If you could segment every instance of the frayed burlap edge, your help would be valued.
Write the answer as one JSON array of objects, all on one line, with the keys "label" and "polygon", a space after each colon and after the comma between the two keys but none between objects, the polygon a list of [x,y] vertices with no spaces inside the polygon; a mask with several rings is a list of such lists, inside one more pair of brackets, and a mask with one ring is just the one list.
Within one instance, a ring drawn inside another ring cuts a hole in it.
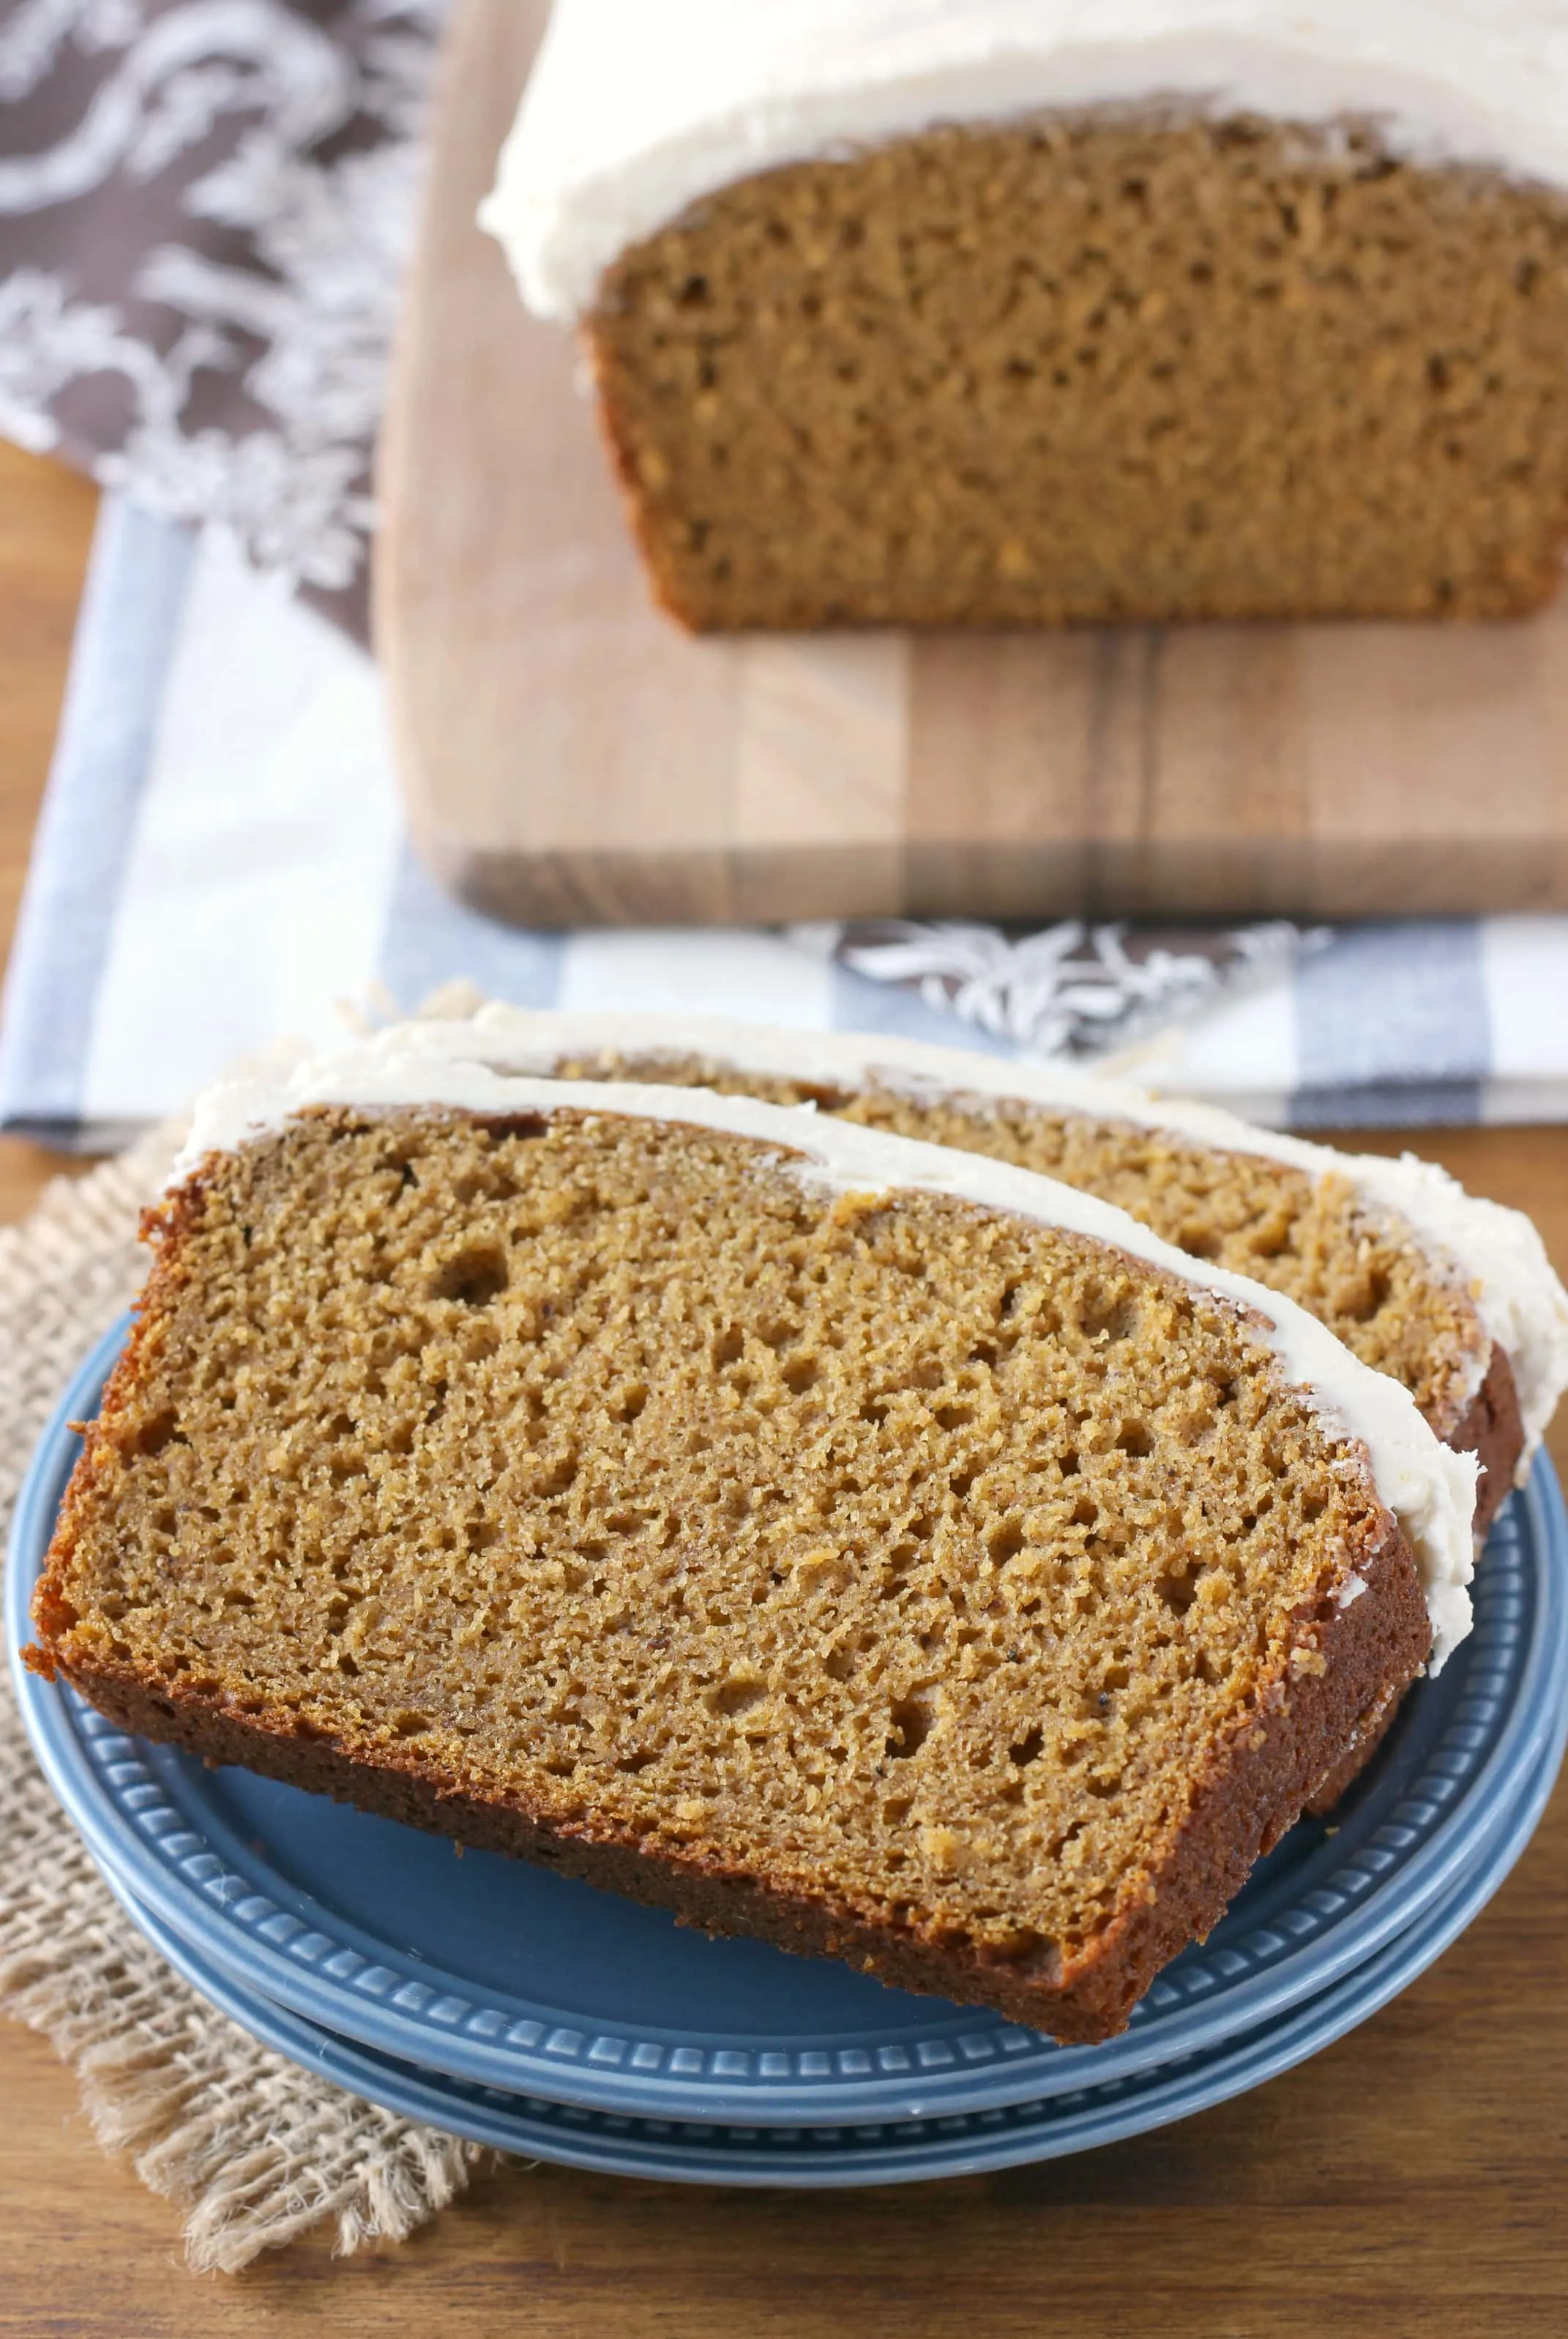
[{"label": "frayed burlap edge", "polygon": [[[105,2150],[128,2154],[142,2181],[184,2210],[185,2253],[193,2270],[232,2272],[325,2220],[335,2221],[337,2248],[345,2254],[375,2238],[402,2239],[459,2193],[484,2153],[476,2146],[355,2099],[252,2040],[172,1972],[117,1906],[33,1761],[7,1677],[0,1682],[0,2008],[41,2031],[78,2075],[84,2107]],[[140,1207],[160,1189],[178,1137],[164,1129],[79,1182],[55,1181],[25,1226],[0,1230],[0,1505],[8,1517],[33,1446],[76,1363],[126,1302],[141,1276],[135,1229]]]}]

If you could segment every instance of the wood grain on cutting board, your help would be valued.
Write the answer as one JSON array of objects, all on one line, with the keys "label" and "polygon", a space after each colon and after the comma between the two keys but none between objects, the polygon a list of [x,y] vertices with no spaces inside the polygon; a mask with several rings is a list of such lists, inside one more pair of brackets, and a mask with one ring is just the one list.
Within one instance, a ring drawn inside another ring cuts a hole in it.
[{"label": "wood grain on cutting board", "polygon": [[463,0],[447,52],[423,224],[402,318],[382,460],[377,619],[411,827],[438,874],[476,906],[523,923],[715,922],[880,913],[1006,915],[1276,913],[1346,916],[1568,907],[1568,597],[1538,620],[1482,626],[1211,626],[1043,634],[766,636],[693,639],[651,605],[626,527],[570,331],[526,314],[497,244],[474,223],[547,12],[543,0]]}]

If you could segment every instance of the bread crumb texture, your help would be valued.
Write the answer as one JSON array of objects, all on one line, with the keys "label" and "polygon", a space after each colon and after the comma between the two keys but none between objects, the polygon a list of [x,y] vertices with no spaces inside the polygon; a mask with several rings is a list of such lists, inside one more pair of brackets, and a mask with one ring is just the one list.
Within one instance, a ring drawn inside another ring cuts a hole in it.
[{"label": "bread crumb texture", "polygon": [[152,1682],[162,1694],[414,1771],[563,1831],[677,1856],[1049,1979],[1144,1899],[1205,1786],[1311,1671],[1346,1581],[1389,1535],[1361,1456],[1284,1381],[1259,1321],[1119,1251],[929,1193],[834,1198],[755,1142],[671,1123],[567,1112],[524,1122],[320,1109],[207,1169],[166,1206],[142,1319],[71,1490],[38,1614],[48,1650],[68,1672]]},{"label": "bread crumb texture", "polygon": [[1568,521],[1568,203],[1555,192],[1471,167],[1424,167],[1392,159],[1366,124],[1318,127],[1101,110],[1000,126],[942,128],[848,155],[784,167],[730,185],[619,259],[587,325],[606,419],[658,591],[694,627],[1024,625],[1226,617],[1499,616],[1538,607],[1556,589]]},{"label": "bread crumb texture", "polygon": [[1371,1213],[1345,1178],[1317,1179],[1272,1159],[1210,1149],[1168,1130],[1051,1110],[1024,1101],[928,1091],[903,1093],[872,1085],[859,1092],[753,1072],[693,1055],[670,1051],[660,1054],[607,1053],[561,1061],[557,1076],[701,1086],[784,1104],[810,1103],[865,1126],[991,1157],[1056,1179],[1121,1209],[1188,1255],[1250,1277],[1295,1301],[1327,1326],[1361,1361],[1404,1383],[1437,1436],[1447,1438],[1465,1414],[1489,1356],[1490,1341],[1470,1290],[1414,1240],[1408,1229]]}]

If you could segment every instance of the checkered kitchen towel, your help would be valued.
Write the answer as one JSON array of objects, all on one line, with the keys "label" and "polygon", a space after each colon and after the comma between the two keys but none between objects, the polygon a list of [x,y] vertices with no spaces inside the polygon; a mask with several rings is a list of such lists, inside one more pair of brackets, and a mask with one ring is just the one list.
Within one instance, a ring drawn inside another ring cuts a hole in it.
[{"label": "checkered kitchen towel", "polygon": [[1005,1053],[1058,1053],[1113,1061],[1158,1087],[1208,1095],[1276,1122],[1341,1127],[1568,1117],[1568,918],[1373,924],[1308,935],[1278,924],[1228,932],[1057,926],[1031,935],[958,924],[542,934],[503,930],[442,896],[412,855],[401,826],[377,669],[347,633],[249,565],[221,529],[198,534],[111,498],[99,528],[56,760],[31,871],[0,1035],[0,1121],[71,1143],[103,1146],[174,1109],[239,1055],[287,1032],[329,1046],[358,1018],[409,1009],[455,977],[523,1005],[711,1011],[804,1027],[895,1031]]}]

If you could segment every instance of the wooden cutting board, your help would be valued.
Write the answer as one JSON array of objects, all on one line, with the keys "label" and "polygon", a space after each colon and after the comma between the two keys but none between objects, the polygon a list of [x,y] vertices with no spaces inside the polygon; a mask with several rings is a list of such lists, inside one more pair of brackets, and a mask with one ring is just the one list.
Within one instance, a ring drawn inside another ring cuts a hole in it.
[{"label": "wooden cutting board", "polygon": [[381,467],[377,620],[412,831],[439,875],[477,907],[523,923],[766,921],[848,914],[1294,913],[1331,916],[1568,907],[1568,597],[1540,620],[1486,626],[1191,627],[1045,635],[856,635],[691,639],[652,607],[642,583],[568,332],[526,315],[497,245],[474,224],[546,15],[543,0],[462,0],[446,57],[424,214],[399,334]]}]

